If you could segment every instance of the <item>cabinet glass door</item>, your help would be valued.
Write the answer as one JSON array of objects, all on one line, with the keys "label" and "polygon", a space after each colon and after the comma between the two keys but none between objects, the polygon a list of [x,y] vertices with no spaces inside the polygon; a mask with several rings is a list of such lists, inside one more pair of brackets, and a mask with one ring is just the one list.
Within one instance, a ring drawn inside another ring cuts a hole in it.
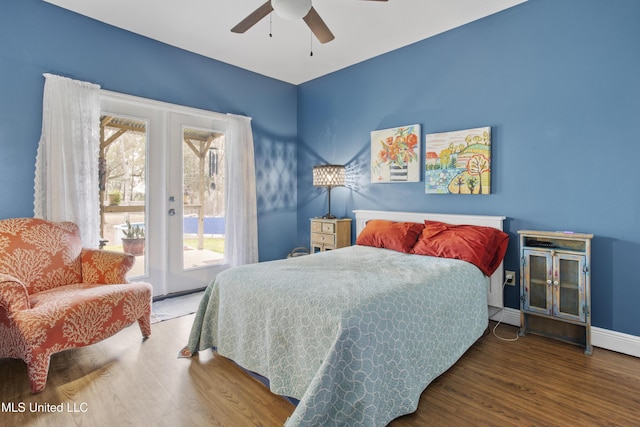
[{"label": "cabinet glass door", "polygon": [[554,305],[554,315],[582,321],[586,320],[583,308],[585,302],[584,298],[585,293],[580,291],[584,285],[584,257],[565,254],[558,254],[555,260],[556,264],[554,268],[554,298],[556,303]]},{"label": "cabinet glass door", "polygon": [[551,314],[552,306],[552,294],[550,290],[552,261],[550,254],[542,252],[532,251],[524,251],[525,261],[525,287],[524,291],[525,295],[524,308],[526,310],[538,312],[545,314]]}]

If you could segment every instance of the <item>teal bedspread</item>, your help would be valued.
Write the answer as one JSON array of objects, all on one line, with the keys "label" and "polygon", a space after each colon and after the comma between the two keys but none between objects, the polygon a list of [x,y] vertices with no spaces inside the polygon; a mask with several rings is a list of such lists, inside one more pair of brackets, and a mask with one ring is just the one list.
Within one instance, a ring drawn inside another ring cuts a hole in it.
[{"label": "teal bedspread", "polygon": [[396,417],[415,411],[420,395],[430,382],[446,370],[482,335],[488,324],[487,301],[487,278],[474,266],[464,261],[398,253],[390,250],[361,246],[353,246],[313,255],[243,266],[224,271],[208,287],[197,311],[187,347],[181,352],[184,357],[215,346],[219,354],[233,360],[241,366],[268,378],[272,392],[301,400],[285,426],[384,426]]}]

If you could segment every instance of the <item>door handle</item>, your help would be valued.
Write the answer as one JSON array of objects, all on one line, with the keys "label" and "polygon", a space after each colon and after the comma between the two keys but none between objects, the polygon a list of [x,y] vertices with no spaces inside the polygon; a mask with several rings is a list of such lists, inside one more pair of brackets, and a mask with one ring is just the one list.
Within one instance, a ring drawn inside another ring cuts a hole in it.
[{"label": "door handle", "polygon": [[176,210],[172,208],[170,210],[169,208],[168,215],[170,216],[174,216],[176,214]]}]

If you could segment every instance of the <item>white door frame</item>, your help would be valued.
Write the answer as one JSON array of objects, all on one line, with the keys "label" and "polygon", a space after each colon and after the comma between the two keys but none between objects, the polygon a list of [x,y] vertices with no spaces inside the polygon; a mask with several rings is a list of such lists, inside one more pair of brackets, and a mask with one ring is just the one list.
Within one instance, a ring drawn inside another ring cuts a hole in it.
[{"label": "white door frame", "polygon": [[[152,100],[105,90],[101,90],[101,112],[134,117],[147,120],[148,126],[147,130],[146,207],[145,217],[148,224],[146,231],[146,273],[140,278],[152,284],[154,297],[175,292],[188,290],[189,286],[204,287],[221,270],[221,266],[199,269],[183,278],[176,271],[172,271],[170,255],[171,238],[176,239],[175,233],[172,237],[169,232],[169,209],[174,208],[175,203],[170,206],[169,198],[175,187],[169,184],[169,178],[173,173],[169,168],[175,165],[168,156],[171,151],[170,128],[169,122],[171,115],[179,114],[207,119],[217,129],[224,131],[226,127],[226,115],[209,111]],[[181,201],[182,196],[181,192],[172,194]],[[183,214],[180,205],[180,211],[176,210],[176,217]],[[181,237],[178,244],[182,247]]]}]

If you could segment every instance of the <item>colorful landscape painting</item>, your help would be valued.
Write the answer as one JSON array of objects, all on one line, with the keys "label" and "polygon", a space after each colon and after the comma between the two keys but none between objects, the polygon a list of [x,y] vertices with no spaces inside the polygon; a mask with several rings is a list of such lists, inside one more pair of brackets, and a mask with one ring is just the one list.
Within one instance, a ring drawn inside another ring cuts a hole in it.
[{"label": "colorful landscape painting", "polygon": [[379,130],[371,132],[371,183],[400,182],[420,182],[420,124],[415,124],[407,126],[389,129]]},{"label": "colorful landscape painting", "polygon": [[490,194],[491,156],[491,127],[486,127],[426,135],[425,150],[425,193],[430,194]]}]

